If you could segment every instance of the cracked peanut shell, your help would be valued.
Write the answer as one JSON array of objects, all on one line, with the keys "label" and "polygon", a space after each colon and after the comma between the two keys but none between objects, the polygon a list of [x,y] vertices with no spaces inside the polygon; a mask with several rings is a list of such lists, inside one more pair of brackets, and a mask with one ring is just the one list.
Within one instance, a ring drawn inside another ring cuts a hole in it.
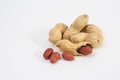
[{"label": "cracked peanut shell", "polygon": [[78,53],[78,51],[77,50],[81,47],[87,45],[89,43],[87,42],[81,42],[77,44],[73,43],[70,41],[66,39],[65,39],[58,41],[56,44],[57,48],[58,46],[60,50],[64,52],[69,52],[75,56],[79,56],[84,54]]},{"label": "cracked peanut shell", "polygon": [[95,25],[91,24],[87,24],[81,32],[73,35],[70,37],[70,40],[74,43],[78,43],[84,41],[88,42],[93,48],[96,47],[97,47],[102,44],[103,40],[103,38],[102,31]]}]

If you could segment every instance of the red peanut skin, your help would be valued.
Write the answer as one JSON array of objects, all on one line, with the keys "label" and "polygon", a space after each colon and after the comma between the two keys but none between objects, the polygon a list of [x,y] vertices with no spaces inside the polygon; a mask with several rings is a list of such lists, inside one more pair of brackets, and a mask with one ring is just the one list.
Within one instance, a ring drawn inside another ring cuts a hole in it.
[{"label": "red peanut skin", "polygon": [[50,59],[50,57],[53,53],[53,49],[51,48],[47,48],[44,53],[43,56],[46,60]]},{"label": "red peanut skin", "polygon": [[60,54],[58,52],[55,52],[51,55],[50,60],[51,63],[56,63],[60,58]]},{"label": "red peanut skin", "polygon": [[74,60],[74,56],[70,53],[68,52],[64,52],[62,55],[63,59],[69,61],[70,61]]},{"label": "red peanut skin", "polygon": [[92,47],[88,45],[84,46],[82,46],[82,47],[78,49],[78,52],[84,55],[88,55],[92,53]]}]

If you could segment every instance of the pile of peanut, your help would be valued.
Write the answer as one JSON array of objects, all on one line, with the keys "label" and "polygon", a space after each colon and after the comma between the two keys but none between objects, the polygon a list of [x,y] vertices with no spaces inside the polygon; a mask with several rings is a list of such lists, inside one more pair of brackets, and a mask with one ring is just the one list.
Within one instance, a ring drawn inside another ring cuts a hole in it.
[{"label": "pile of peanut", "polygon": [[[99,46],[103,41],[103,37],[102,32],[96,25],[92,24],[88,24],[89,17],[87,17],[89,16],[85,14],[83,15],[82,15],[76,18],[75,21],[71,24],[69,28],[68,27],[68,26],[63,23],[60,23],[56,24],[54,28],[50,30],[49,35],[49,41],[56,45],[63,53],[62,56],[65,60],[73,60],[74,58],[74,56],[87,55],[92,53],[92,49]],[[49,58],[52,63],[56,63],[55,62],[60,58],[60,54],[57,52],[52,52],[54,51],[52,49],[51,52],[50,52],[48,48],[44,53],[44,57],[46,58],[49,57]],[[58,58],[56,60],[52,60],[54,56],[52,55],[56,55],[56,53],[57,53],[57,56],[58,56],[59,54],[59,58],[57,57]],[[46,53],[47,54],[48,54],[47,56],[47,57],[46,57]],[[53,48],[49,48],[51,49]],[[70,55],[70,59],[69,57]]]}]

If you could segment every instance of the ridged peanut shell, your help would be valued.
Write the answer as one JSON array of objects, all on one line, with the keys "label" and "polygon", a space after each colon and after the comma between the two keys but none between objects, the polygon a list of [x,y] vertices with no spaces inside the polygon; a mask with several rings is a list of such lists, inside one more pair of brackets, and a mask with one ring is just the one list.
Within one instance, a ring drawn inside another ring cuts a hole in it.
[{"label": "ridged peanut shell", "polygon": [[88,44],[88,42],[81,42],[77,44],[75,44],[70,41],[66,39],[65,39],[58,41],[56,44],[57,48],[58,46],[60,50],[64,52],[69,52],[75,56],[79,56],[83,54],[77,52],[78,49],[82,46],[84,46]]},{"label": "ridged peanut shell", "polygon": [[89,16],[85,14],[83,15],[82,15],[75,19],[76,20],[72,23],[74,24],[71,24],[70,28],[66,30],[63,36],[64,39],[69,39],[71,35],[78,33],[83,29],[88,22],[89,17],[87,17]]},{"label": "ridged peanut shell", "polygon": [[68,28],[65,24],[61,23],[57,23],[59,24],[56,24],[54,28],[50,30],[49,35],[49,41],[55,44],[57,42],[62,39],[63,34],[66,30]]},{"label": "ridged peanut shell", "polygon": [[84,41],[85,39],[86,38],[87,38],[88,33],[81,32],[81,33],[74,34],[70,36],[70,41],[74,43],[79,43]]}]

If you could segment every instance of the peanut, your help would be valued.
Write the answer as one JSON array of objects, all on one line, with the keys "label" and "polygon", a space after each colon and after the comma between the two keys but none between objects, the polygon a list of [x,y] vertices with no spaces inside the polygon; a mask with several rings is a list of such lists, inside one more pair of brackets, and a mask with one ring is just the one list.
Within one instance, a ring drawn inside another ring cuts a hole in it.
[{"label": "peanut", "polygon": [[87,24],[82,30],[80,33],[77,33],[73,35],[71,35],[70,40],[74,43],[78,43],[84,41],[88,42],[93,48],[96,47],[98,47],[101,43],[102,45],[103,40],[102,31],[96,26],[92,24]]},{"label": "peanut", "polygon": [[87,37],[86,39],[85,37],[85,41],[87,41],[93,48],[97,47],[102,44],[103,40],[103,37],[100,35],[98,35],[94,33],[89,33]]},{"label": "peanut", "polygon": [[50,60],[51,63],[56,63],[60,58],[60,54],[58,52],[55,52],[51,55]]},{"label": "peanut", "polygon": [[81,42],[76,44],[71,42],[72,41],[66,40],[68,39],[65,39],[61,40],[56,43],[57,47],[59,47],[61,51],[65,52],[69,52],[76,56],[80,55],[84,55],[80,53],[77,51],[81,46],[84,46],[88,44],[88,42]]},{"label": "peanut", "polygon": [[53,53],[53,49],[51,48],[47,48],[49,49],[46,49],[43,55],[44,58],[46,59],[50,59],[50,57],[52,54]]},{"label": "peanut", "polygon": [[78,52],[84,55],[87,55],[92,53],[92,47],[88,45],[84,46],[83,46],[78,49]]},{"label": "peanut", "polygon": [[100,28],[93,24],[87,24],[81,31],[81,32],[90,33],[94,33],[98,35],[102,35],[102,32]]},{"label": "peanut", "polygon": [[83,32],[79,32],[81,33],[74,34],[70,36],[70,41],[74,43],[76,43],[83,42],[87,36],[88,34]]},{"label": "peanut", "polygon": [[63,59],[66,60],[70,61],[74,60],[74,56],[70,53],[68,52],[64,52],[62,55]]},{"label": "peanut", "polygon": [[89,42],[89,43],[93,48],[96,47],[97,47],[102,44],[103,40],[103,36],[102,32],[96,25],[92,24],[87,24],[85,28],[84,29],[83,28],[84,32],[88,33],[88,35],[86,39],[85,37],[85,41]]},{"label": "peanut", "polygon": [[67,28],[67,26],[66,25],[62,23],[57,23],[59,24],[56,24],[54,28],[50,30],[49,35],[49,41],[53,43],[54,44],[60,40],[61,40],[63,36],[62,36],[65,31]]},{"label": "peanut", "polygon": [[80,16],[72,23],[74,24],[71,24],[70,28],[65,31],[63,35],[64,40],[65,39],[69,39],[71,35],[78,33],[84,28],[88,21],[88,17],[89,19],[88,15],[85,14]]}]

